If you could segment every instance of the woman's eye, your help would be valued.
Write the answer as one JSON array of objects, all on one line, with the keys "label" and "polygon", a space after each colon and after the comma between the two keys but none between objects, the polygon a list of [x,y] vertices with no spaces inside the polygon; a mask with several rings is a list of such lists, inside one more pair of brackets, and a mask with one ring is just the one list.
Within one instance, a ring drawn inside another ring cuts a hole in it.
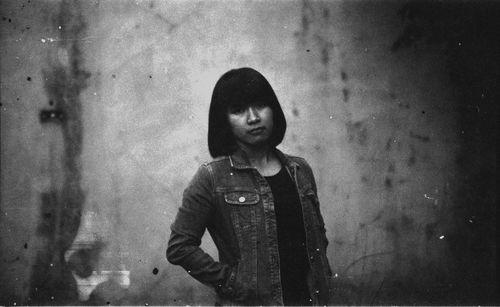
[{"label": "woman's eye", "polygon": [[244,112],[245,111],[244,108],[243,108],[235,107],[237,108],[232,108],[230,109],[230,113],[235,114],[240,114]]}]

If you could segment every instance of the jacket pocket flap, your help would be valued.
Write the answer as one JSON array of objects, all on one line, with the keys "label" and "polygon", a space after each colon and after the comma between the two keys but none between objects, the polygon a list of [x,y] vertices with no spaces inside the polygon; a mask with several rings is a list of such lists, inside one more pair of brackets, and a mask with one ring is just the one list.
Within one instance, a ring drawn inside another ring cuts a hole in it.
[{"label": "jacket pocket flap", "polygon": [[224,194],[225,201],[230,204],[235,205],[253,205],[258,203],[260,198],[258,193],[252,192],[238,191],[236,192],[228,192]]}]

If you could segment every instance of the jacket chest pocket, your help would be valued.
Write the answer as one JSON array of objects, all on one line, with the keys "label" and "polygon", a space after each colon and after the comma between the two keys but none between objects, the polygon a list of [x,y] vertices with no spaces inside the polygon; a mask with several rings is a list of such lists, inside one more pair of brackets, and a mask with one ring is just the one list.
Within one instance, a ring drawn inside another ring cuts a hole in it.
[{"label": "jacket chest pocket", "polygon": [[255,292],[257,287],[257,234],[258,225],[260,220],[259,215],[259,210],[260,196],[257,192],[251,191],[230,191],[224,193],[224,198],[225,204],[230,211],[234,231],[237,238],[239,250],[239,263],[236,274],[236,279],[241,288],[251,292]]},{"label": "jacket chest pocket", "polygon": [[246,232],[256,227],[257,221],[257,211],[258,205],[260,201],[260,196],[258,193],[251,191],[231,191],[224,193],[224,200],[230,211],[233,224],[237,233],[242,231]]},{"label": "jacket chest pocket", "polygon": [[258,193],[249,191],[235,191],[231,192],[228,192],[224,193],[224,198],[227,204],[233,205],[237,207],[245,207],[255,205],[259,202],[260,198]]}]

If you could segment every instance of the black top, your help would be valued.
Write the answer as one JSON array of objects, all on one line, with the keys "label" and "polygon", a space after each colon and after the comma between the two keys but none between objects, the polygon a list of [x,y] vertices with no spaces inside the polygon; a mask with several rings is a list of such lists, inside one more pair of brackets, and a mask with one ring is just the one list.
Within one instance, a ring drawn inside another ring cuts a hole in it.
[{"label": "black top", "polygon": [[306,245],[306,236],[304,227],[302,210],[298,193],[295,185],[284,167],[283,166],[277,175],[265,177],[271,188],[274,200],[274,207],[277,223],[281,283],[283,292],[284,305],[311,305],[311,303],[306,280],[309,267]]}]

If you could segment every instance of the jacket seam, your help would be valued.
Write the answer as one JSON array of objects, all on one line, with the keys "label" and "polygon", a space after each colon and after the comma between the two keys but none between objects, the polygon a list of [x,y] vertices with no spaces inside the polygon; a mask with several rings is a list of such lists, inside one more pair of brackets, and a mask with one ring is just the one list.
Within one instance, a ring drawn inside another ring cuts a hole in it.
[{"label": "jacket seam", "polygon": [[213,170],[210,164],[205,164],[205,166],[209,174],[210,178],[211,189],[211,193],[212,203],[214,203],[215,199],[214,200],[215,190],[215,181],[214,177]]}]

